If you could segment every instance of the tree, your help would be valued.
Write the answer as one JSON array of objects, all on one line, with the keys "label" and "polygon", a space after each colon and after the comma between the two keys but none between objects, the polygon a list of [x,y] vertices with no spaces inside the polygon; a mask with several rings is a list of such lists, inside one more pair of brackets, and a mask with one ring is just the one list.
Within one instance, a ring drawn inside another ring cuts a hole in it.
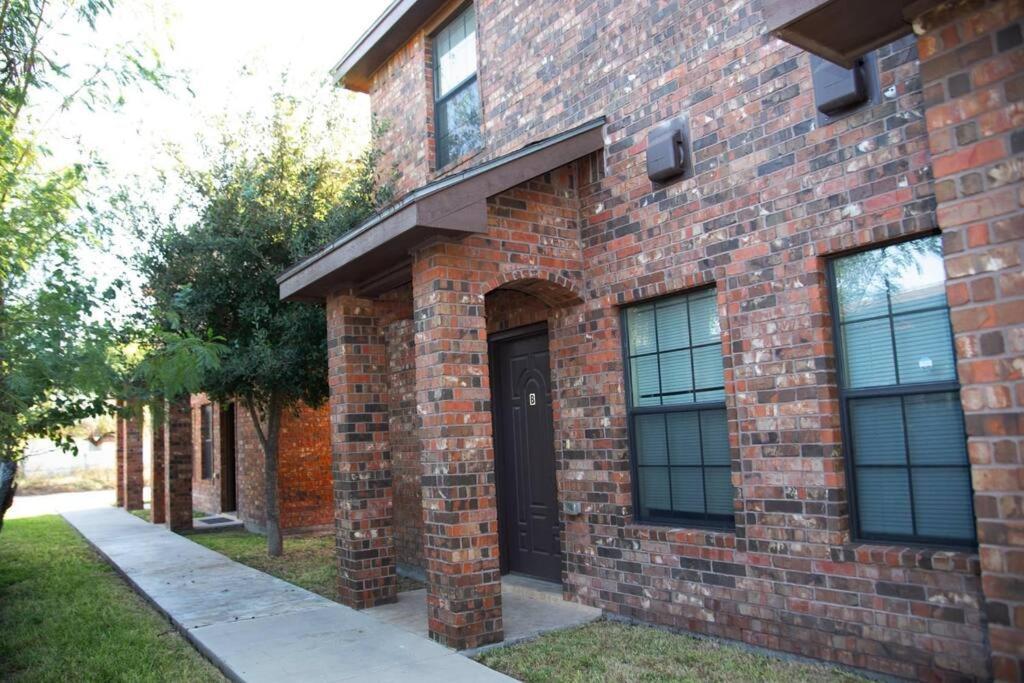
[{"label": "tree", "polygon": [[188,211],[198,217],[182,229],[172,222],[149,235],[150,250],[139,259],[138,267],[147,284],[155,313],[188,334],[222,339],[225,349],[218,366],[205,373],[198,384],[216,402],[236,401],[249,413],[264,454],[268,554],[282,554],[278,499],[278,447],[282,414],[302,403],[315,407],[327,399],[326,321],[323,306],[280,301],[275,277],[318,246],[360,223],[391,196],[374,172],[378,156],[371,148],[355,159],[337,160],[328,149],[317,151],[324,134],[296,100],[278,95],[269,120],[248,122],[243,130],[227,131],[206,169],[182,169]]},{"label": "tree", "polygon": [[84,32],[94,29],[97,19],[111,10],[110,0],[5,0],[0,6],[0,522],[14,495],[13,478],[29,437],[48,437],[67,452],[76,449],[67,429],[84,418],[111,412],[107,397],[119,374],[109,353],[120,337],[106,314],[116,295],[116,287],[102,290],[77,267],[76,252],[80,244],[100,239],[85,215],[83,197],[87,167],[81,164],[55,170],[45,168],[46,149],[27,114],[40,94],[56,95],[58,114],[77,100],[91,107],[113,105],[117,88],[139,80],[160,83],[159,68],[147,65],[143,54],[131,49],[111,62],[87,66],[85,78],[72,82],[67,66],[46,50],[46,40],[58,25],[72,24]]}]

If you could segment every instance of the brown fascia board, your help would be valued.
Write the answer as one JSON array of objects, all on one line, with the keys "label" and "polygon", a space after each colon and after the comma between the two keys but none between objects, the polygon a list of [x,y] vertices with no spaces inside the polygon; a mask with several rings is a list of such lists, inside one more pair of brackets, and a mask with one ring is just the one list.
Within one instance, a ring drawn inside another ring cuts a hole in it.
[{"label": "brown fascia board", "polygon": [[519,150],[420,188],[379,214],[278,276],[279,293],[282,300],[322,300],[331,292],[346,286],[356,287],[394,269],[397,264],[405,263],[412,248],[433,237],[462,235],[487,232],[487,199],[604,147],[604,117],[551,137],[531,144]]},{"label": "brown fascia board", "polygon": [[335,82],[350,90],[367,93],[370,87],[371,76],[387,59],[401,48],[448,0],[394,0],[374,23],[359,39],[331,71]]},{"label": "brown fascia board", "polygon": [[774,36],[846,68],[852,68],[858,59],[873,50],[911,32],[913,19],[925,7],[938,4],[939,0],[765,0],[763,15],[769,31]]}]

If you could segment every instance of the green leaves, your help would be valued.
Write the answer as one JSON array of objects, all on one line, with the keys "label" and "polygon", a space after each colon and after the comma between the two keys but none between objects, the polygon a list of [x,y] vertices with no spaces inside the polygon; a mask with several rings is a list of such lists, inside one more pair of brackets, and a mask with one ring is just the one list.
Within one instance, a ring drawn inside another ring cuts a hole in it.
[{"label": "green leaves", "polygon": [[[316,150],[317,131],[302,117],[294,99],[278,97],[274,114],[266,121],[250,121],[245,130],[223,132],[221,144],[204,168],[182,168],[180,177],[188,188],[182,204],[198,199],[198,219],[183,229],[165,223],[148,235],[150,250],[137,261],[155,303],[150,313],[168,333],[187,339],[219,340],[218,364],[208,363],[198,377],[189,377],[189,384],[220,400],[244,398],[264,408],[274,396],[285,406],[302,401],[315,406],[327,397],[326,323],[322,306],[279,301],[276,276],[303,256],[366,219],[391,194],[376,179],[377,152],[371,148],[354,160],[340,161]],[[166,367],[182,373],[186,368],[172,363]],[[167,381],[159,371],[146,377]]]},{"label": "green leaves", "polygon": [[125,332],[109,323],[122,283],[98,292],[96,282],[84,275],[77,258],[79,244],[97,244],[101,234],[75,215],[93,208],[80,205],[86,166],[78,163],[59,170],[46,170],[40,160],[48,154],[45,145],[24,128],[23,113],[42,89],[58,91],[58,84],[69,86],[59,92],[60,112],[75,100],[90,106],[110,106],[121,97],[120,89],[130,84],[160,82],[159,57],[130,48],[102,64],[85,66],[90,75],[78,83],[68,83],[69,68],[46,52],[46,38],[57,30],[53,24],[65,15],[79,18],[83,32],[93,29],[97,18],[111,10],[111,0],[6,0],[0,4],[0,158],[0,460],[18,460],[29,437],[48,437],[67,451],[75,448],[68,428],[84,418],[112,413],[108,397],[121,383],[123,366],[114,350],[125,341]]}]

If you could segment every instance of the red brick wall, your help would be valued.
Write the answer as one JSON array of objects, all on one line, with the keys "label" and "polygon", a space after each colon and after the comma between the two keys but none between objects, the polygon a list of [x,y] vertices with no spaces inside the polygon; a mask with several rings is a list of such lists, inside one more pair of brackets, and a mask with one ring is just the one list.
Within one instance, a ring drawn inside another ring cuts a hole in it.
[{"label": "red brick wall", "polygon": [[264,484],[264,455],[249,413],[241,404],[237,404],[235,425],[236,443],[236,490],[239,516],[248,528],[262,532],[265,528],[266,517],[266,500]]},{"label": "red brick wall", "polygon": [[390,445],[392,468],[394,506],[393,511],[396,558],[399,564],[420,568],[424,566],[423,545],[422,470],[421,466],[416,405],[415,384],[414,325],[410,313],[408,317],[385,323],[385,334],[388,362],[388,397]]},{"label": "red brick wall", "polygon": [[[293,533],[328,528],[333,520],[333,498],[330,466],[329,413],[326,405],[316,409],[303,406],[296,412],[286,410],[282,418],[279,451],[279,493],[280,515],[282,529]],[[252,529],[261,530],[265,527],[266,513],[263,464],[263,451],[248,411],[239,404],[236,408],[236,486],[239,517]]]},{"label": "red brick wall", "polygon": [[963,2],[938,8],[918,21],[926,31],[920,40],[927,123],[933,158],[939,223],[943,229],[950,304],[959,360],[958,365],[974,481],[982,575],[995,677],[1003,681],[1024,679],[1024,378],[1024,190],[1024,43],[1021,23],[1024,18],[1024,2]]},{"label": "red brick wall", "polygon": [[279,456],[279,496],[282,528],[294,531],[329,527],[333,520],[333,493],[331,471],[331,464],[329,408],[326,404],[316,409],[303,406],[295,411],[287,411],[282,419]]},{"label": "red brick wall", "polygon": [[428,182],[430,164],[428,134],[432,126],[422,113],[431,105],[429,91],[425,84],[426,72],[426,40],[420,35],[400,50],[375,76],[371,91],[373,114],[388,127],[379,168],[386,173],[393,168],[401,168],[402,174],[395,184],[396,193],[404,194]]},{"label": "red brick wall", "polygon": [[125,422],[125,446],[123,471],[124,507],[128,510],[143,510],[144,467],[143,448],[144,435],[143,430],[143,417],[140,410]]},{"label": "red brick wall", "polygon": [[[506,295],[484,296],[501,285],[557,300],[559,292],[576,291],[586,303],[554,302],[550,323],[560,499],[583,502],[584,515],[566,520],[564,582],[569,596],[618,614],[912,678],[988,675],[979,559],[971,553],[858,543],[850,533],[826,267],[832,255],[938,229],[932,163],[915,37],[903,39],[879,51],[882,102],[824,127],[816,124],[808,55],[765,34],[757,4],[710,0],[662,3],[561,2],[534,0],[527,11],[513,2],[477,1],[485,148],[474,164],[603,114],[609,119],[604,178],[592,185],[586,164],[572,165],[489,202],[490,233],[451,243],[432,243],[415,255],[418,384],[427,464],[459,457],[440,448],[468,449],[466,457],[481,468],[476,487],[482,529],[492,491],[487,472],[490,437],[475,390],[481,367],[475,360],[434,371],[440,348],[479,353],[480,331],[510,324]],[[619,323],[621,305],[708,284],[718,291],[736,498],[735,533],[639,524],[633,515]],[[410,189],[430,178],[425,106],[416,94],[426,63],[426,42],[419,35],[384,69],[373,90],[375,113],[394,120],[385,148],[404,173],[401,189]],[[690,115],[696,177],[663,187],[651,185],[644,168],[646,134],[654,124],[681,111]],[[462,594],[442,581],[430,609],[435,622],[458,611]],[[429,511],[441,505],[448,476],[430,482],[427,535],[450,532]],[[992,436],[988,454],[1019,473],[1019,448]],[[1006,329],[1000,367],[1013,374],[1014,320],[1002,318]],[[1018,518],[1019,494],[1006,493],[999,516]],[[456,437],[448,419],[456,413],[471,424]],[[472,577],[492,595],[483,560]],[[448,633],[449,643],[469,643],[481,633]],[[461,401],[436,391],[443,386],[465,387]],[[490,535],[482,532],[474,548],[489,549]],[[440,572],[447,555],[432,556]],[[965,381],[965,405],[975,395]]]},{"label": "red brick wall", "polygon": [[166,456],[164,484],[165,488],[164,499],[166,510],[165,518],[169,529],[174,532],[192,529],[192,465],[193,461],[191,403],[189,399],[182,399],[166,404],[167,418],[163,432],[164,450]]}]

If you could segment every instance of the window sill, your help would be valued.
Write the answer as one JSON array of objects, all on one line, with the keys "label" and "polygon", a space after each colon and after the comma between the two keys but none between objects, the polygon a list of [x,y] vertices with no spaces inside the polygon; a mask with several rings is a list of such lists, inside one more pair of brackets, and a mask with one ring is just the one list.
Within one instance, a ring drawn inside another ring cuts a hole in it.
[{"label": "window sill", "polygon": [[469,152],[440,168],[434,169],[432,176],[433,181],[458,169],[469,161],[483,153],[485,147],[482,146],[474,151]]},{"label": "window sill", "polygon": [[868,564],[974,575],[980,575],[980,561],[977,553],[966,549],[937,548],[859,541],[844,544],[843,550],[850,555],[852,560],[862,564]]},{"label": "window sill", "polygon": [[645,540],[727,548],[735,548],[736,540],[735,529],[720,527],[705,527],[681,526],[669,523],[643,522],[630,522],[623,527],[624,536],[631,540]]}]

